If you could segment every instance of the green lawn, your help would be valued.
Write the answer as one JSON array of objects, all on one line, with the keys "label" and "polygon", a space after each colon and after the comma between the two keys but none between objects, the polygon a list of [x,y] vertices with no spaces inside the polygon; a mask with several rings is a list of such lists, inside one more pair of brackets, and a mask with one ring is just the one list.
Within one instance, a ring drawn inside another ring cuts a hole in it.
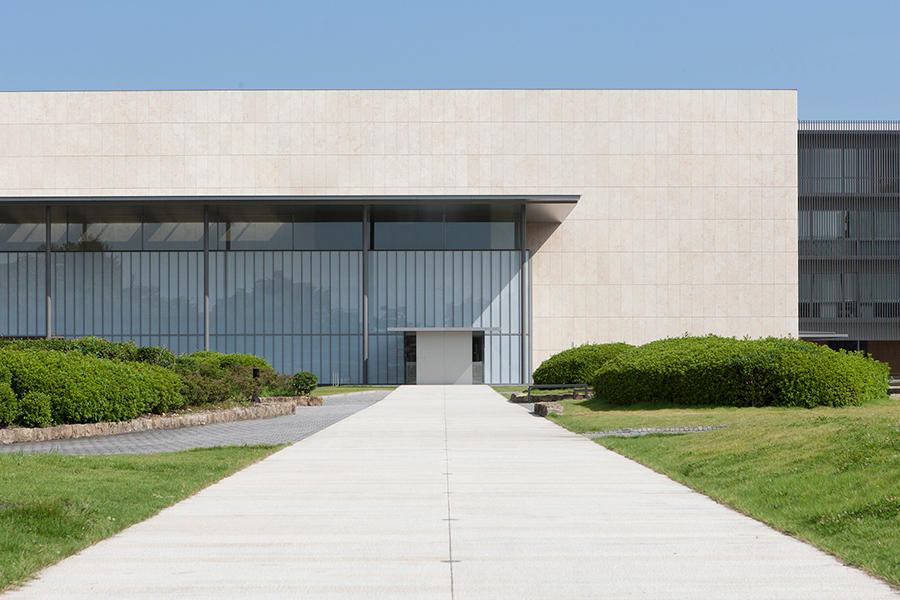
[{"label": "green lawn", "polygon": [[491,386],[493,390],[501,394],[506,396],[508,398],[509,394],[513,392],[521,392],[526,391],[526,386],[518,385],[520,386]]},{"label": "green lawn", "polygon": [[385,390],[392,390],[396,389],[396,386],[362,386],[347,385],[343,386],[318,386],[309,394],[313,396],[324,396],[357,392]]},{"label": "green lawn", "polygon": [[147,455],[81,456],[10,454],[0,454],[0,591],[28,578],[37,571],[151,516],[207,486],[271,454],[284,446],[236,446]]},{"label": "green lawn", "polygon": [[900,583],[900,401],[891,399],[859,407],[810,409],[679,407],[660,403],[618,407],[598,401],[564,401],[565,415],[549,417],[575,432],[644,427],[725,425],[729,428],[683,435],[651,435],[633,438],[600,438],[597,442],[656,470],[746,514],[834,554],[849,564],[859,566],[896,586]]}]

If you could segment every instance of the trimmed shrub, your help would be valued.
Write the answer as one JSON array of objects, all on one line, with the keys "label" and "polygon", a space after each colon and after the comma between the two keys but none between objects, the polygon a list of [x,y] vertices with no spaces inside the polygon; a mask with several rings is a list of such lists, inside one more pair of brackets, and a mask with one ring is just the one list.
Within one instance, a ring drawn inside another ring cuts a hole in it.
[{"label": "trimmed shrub", "polygon": [[311,372],[300,371],[294,375],[291,381],[292,385],[292,391],[297,395],[307,395],[315,389],[317,385],[317,376]]},{"label": "trimmed shrub", "polygon": [[195,373],[199,373],[199,365],[197,361],[189,356],[178,356],[175,360],[172,368],[177,373],[181,375]]},{"label": "trimmed shrub", "polygon": [[39,350],[65,352],[77,351],[85,355],[100,358],[134,362],[138,361],[138,349],[133,342],[124,343],[112,342],[102,338],[94,337],[87,337],[74,340],[62,339],[0,340],[0,348],[23,350]]},{"label": "trimmed shrub", "polygon": [[18,399],[7,381],[0,381],[0,427],[4,427],[12,424],[17,420],[19,412],[18,405]]},{"label": "trimmed shrub", "polygon": [[20,399],[32,392],[41,392],[52,397],[52,420],[53,424],[127,420],[144,413],[163,412],[183,406],[184,400],[180,393],[181,381],[178,375],[166,369],[148,364],[107,360],[72,352],[61,352],[37,350],[0,349],[0,361],[12,374],[11,387]]},{"label": "trimmed shrub", "polygon": [[11,382],[11,377],[12,377],[11,373],[4,365],[0,364],[0,384],[5,384],[9,385]]},{"label": "trimmed shrub", "polygon": [[138,348],[136,353],[137,357],[137,361],[170,369],[173,367],[176,361],[176,356],[169,350],[163,347],[148,346]]},{"label": "trimmed shrub", "polygon": [[540,385],[580,383],[590,383],[593,374],[609,360],[635,347],[624,343],[610,343],[608,344],[584,345],[564,351],[552,356],[543,362],[533,373],[533,380],[535,384]]},{"label": "trimmed shrub", "polygon": [[630,404],[653,400],[692,405],[772,406],[800,407],[853,405],[886,396],[889,367],[862,354],[837,351],[800,340],[769,338],[758,340],[743,340],[707,336],[673,338],[650,343],[611,359],[594,375],[592,382],[596,397],[617,404]]},{"label": "trimmed shrub", "polygon": [[39,350],[65,352],[77,351],[84,355],[98,358],[132,362],[143,362],[172,369],[176,359],[175,355],[166,348],[150,346],[138,348],[132,340],[126,343],[114,342],[98,337],[86,337],[73,340],[64,339],[0,340],[0,348],[20,350]]},{"label": "trimmed shrub", "polygon": [[[82,354],[98,358],[134,362],[141,360],[138,355],[139,350],[132,341],[125,343],[112,342],[102,338],[94,337],[87,337],[72,341]],[[65,340],[46,340],[51,343]]]},{"label": "trimmed shrub", "polygon": [[223,359],[221,361],[221,365],[226,368],[232,366],[256,367],[269,370],[274,372],[274,368],[263,358],[248,354],[225,354]]},{"label": "trimmed shrub", "polygon": [[198,363],[199,372],[205,376],[221,377],[228,368],[232,366],[257,367],[274,371],[271,365],[263,359],[249,354],[227,354],[210,351],[197,351],[187,356]]},{"label": "trimmed shrub", "polygon": [[50,396],[41,392],[32,391],[26,394],[18,403],[18,411],[17,422],[26,427],[44,427],[52,424],[52,402]]},{"label": "trimmed shrub", "polygon": [[[229,401],[245,401],[251,398],[255,392],[284,395],[290,392],[289,377],[281,376],[263,359],[249,354],[229,354],[207,351],[197,351],[188,356],[177,359],[175,367],[183,379],[183,394],[190,405],[199,405]],[[252,367],[260,368],[260,378],[257,380],[252,378]]]}]

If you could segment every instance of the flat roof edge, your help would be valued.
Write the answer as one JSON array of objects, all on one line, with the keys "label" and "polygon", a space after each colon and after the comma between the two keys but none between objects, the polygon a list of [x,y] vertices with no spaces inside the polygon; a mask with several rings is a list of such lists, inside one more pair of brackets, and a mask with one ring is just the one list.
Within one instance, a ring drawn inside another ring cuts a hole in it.
[{"label": "flat roof edge", "polygon": [[150,202],[154,201],[165,202],[238,202],[259,201],[282,202],[312,201],[342,203],[381,203],[414,202],[422,200],[482,203],[486,201],[503,202],[521,202],[527,204],[576,204],[582,195],[510,194],[506,195],[317,195],[266,195],[199,195],[109,196],[0,196],[0,202],[12,203],[47,202],[51,203],[62,202]]}]

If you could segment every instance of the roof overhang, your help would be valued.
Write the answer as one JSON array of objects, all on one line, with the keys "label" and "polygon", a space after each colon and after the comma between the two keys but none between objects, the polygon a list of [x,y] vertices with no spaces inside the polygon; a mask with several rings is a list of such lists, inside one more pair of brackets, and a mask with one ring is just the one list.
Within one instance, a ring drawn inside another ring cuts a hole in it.
[{"label": "roof overhang", "polygon": [[581,195],[517,195],[328,195],[306,196],[299,195],[187,196],[56,196],[0,197],[0,204],[36,205],[53,204],[104,204],[109,203],[130,204],[163,203],[228,204],[236,203],[303,204],[367,204],[371,205],[386,204],[412,204],[425,203],[519,205],[525,205],[527,222],[546,223],[562,223],[574,208]]}]

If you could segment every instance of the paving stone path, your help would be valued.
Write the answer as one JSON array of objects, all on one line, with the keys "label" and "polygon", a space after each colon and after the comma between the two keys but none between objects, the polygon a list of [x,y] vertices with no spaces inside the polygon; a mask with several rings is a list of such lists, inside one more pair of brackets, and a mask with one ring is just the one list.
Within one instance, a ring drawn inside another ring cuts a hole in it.
[{"label": "paving stone path", "polygon": [[70,455],[120,454],[148,454],[214,446],[293,443],[305,438],[385,398],[392,390],[378,390],[325,397],[325,405],[320,407],[297,407],[296,414],[276,418],[224,423],[178,429],[160,429],[84,438],[0,445],[0,453],[56,453]]},{"label": "paving stone path", "polygon": [[679,434],[701,432],[725,428],[729,426],[698,426],[694,427],[678,427],[656,428],[627,428],[605,431],[584,432],[582,435],[589,438],[613,437],[635,437],[650,434]]}]

